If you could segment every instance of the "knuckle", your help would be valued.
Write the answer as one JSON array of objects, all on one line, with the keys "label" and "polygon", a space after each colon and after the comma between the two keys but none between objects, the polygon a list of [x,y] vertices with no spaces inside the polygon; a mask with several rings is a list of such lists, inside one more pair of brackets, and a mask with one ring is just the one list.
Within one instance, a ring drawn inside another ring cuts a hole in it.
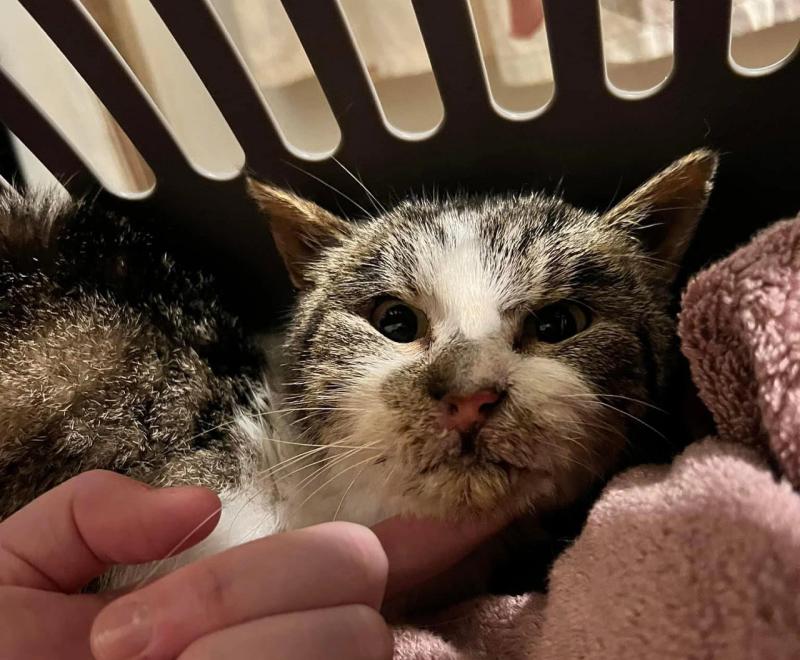
[{"label": "knuckle", "polygon": [[393,637],[390,629],[381,615],[375,610],[365,605],[357,604],[347,607],[347,619],[350,625],[350,633],[353,639],[352,648],[356,654],[352,660],[390,660],[393,655]]}]

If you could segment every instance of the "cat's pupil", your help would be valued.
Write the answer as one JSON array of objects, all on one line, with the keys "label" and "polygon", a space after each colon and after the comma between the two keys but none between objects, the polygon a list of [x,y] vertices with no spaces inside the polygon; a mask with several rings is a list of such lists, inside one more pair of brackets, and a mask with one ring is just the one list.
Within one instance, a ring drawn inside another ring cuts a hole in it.
[{"label": "cat's pupil", "polygon": [[407,343],[415,340],[417,336],[418,326],[418,321],[415,312],[407,306],[400,304],[388,308],[379,320],[378,325],[378,330],[388,338],[396,342]]},{"label": "cat's pupil", "polygon": [[574,320],[564,312],[560,310],[540,320],[537,329],[537,334],[540,340],[550,342],[556,342],[574,333]]},{"label": "cat's pupil", "polygon": [[540,310],[534,315],[535,333],[538,340],[548,343],[556,343],[564,340],[584,330],[588,323],[588,319],[585,313],[575,305],[555,304]]}]

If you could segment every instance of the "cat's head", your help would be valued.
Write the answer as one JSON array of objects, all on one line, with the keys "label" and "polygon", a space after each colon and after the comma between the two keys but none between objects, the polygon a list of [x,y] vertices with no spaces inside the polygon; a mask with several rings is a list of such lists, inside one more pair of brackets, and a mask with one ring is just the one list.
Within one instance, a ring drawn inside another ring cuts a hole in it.
[{"label": "cat's head", "polygon": [[278,248],[300,293],[284,347],[287,395],[283,405],[294,410],[291,423],[302,443],[329,448],[322,453],[297,445],[329,479],[340,473],[337,493],[349,486],[395,512],[450,516],[551,506],[572,499],[615,464],[663,382],[674,333],[668,309],[670,283],[708,197],[717,159],[711,152],[700,150],[676,162],[604,214],[580,210],[557,198],[538,194],[410,200],[371,220],[353,224],[289,193],[251,181],[251,192],[269,219]]}]

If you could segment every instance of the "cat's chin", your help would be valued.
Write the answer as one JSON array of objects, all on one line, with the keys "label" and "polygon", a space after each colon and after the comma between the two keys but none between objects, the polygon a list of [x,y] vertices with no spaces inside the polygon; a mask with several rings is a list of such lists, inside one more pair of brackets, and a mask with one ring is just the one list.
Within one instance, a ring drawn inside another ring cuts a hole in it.
[{"label": "cat's chin", "polygon": [[469,465],[443,464],[423,474],[418,474],[406,482],[402,498],[402,513],[448,520],[467,520],[479,518],[512,517],[528,512],[532,509],[549,508],[557,499],[558,490],[552,476],[544,470],[515,466],[502,461]]}]

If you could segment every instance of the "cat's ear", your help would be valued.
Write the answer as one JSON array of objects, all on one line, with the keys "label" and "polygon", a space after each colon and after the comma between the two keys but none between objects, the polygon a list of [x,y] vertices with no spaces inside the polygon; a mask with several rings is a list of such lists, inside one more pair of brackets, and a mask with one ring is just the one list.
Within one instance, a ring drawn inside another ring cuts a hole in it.
[{"label": "cat's ear", "polygon": [[313,203],[286,191],[249,178],[248,183],[249,193],[267,218],[277,248],[283,259],[292,282],[299,289],[307,288],[311,283],[308,266],[317,260],[321,252],[326,248],[335,246],[348,236],[350,229],[348,223]]},{"label": "cat's ear", "polygon": [[673,278],[686,249],[693,235],[698,221],[706,206],[718,160],[714,152],[700,148],[675,162],[642,185],[604,215],[603,219],[608,223],[623,227],[633,232],[651,256],[664,266],[663,274],[669,279]]}]

